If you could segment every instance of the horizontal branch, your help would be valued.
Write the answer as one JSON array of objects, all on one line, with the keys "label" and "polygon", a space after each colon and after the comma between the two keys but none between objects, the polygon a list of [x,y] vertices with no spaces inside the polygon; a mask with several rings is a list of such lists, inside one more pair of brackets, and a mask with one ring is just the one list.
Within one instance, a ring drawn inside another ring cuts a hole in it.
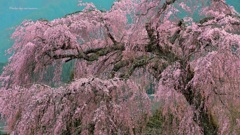
[{"label": "horizontal branch", "polygon": [[125,50],[125,49],[124,45],[118,44],[118,45],[106,47],[101,48],[97,48],[89,49],[85,51],[81,52],[83,53],[73,54],[55,54],[51,57],[54,59],[61,59],[65,58],[69,59],[66,61],[69,61],[73,59],[83,59],[87,61],[93,61],[98,60],[99,57],[102,56],[109,54],[110,52],[117,51],[121,51]]}]

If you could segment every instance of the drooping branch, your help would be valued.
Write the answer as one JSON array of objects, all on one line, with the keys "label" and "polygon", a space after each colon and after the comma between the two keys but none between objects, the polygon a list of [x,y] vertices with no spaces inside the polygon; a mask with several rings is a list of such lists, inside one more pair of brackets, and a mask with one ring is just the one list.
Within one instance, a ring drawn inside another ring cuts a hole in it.
[{"label": "drooping branch", "polygon": [[108,37],[110,38],[114,45],[118,44],[117,43],[117,42],[113,36],[110,32],[109,28],[105,23],[105,29],[106,27]]},{"label": "drooping branch", "polygon": [[168,7],[169,6],[175,3],[177,1],[175,0],[165,0],[167,1],[163,4],[162,9],[161,7],[156,16],[156,18],[159,18],[162,14]]}]

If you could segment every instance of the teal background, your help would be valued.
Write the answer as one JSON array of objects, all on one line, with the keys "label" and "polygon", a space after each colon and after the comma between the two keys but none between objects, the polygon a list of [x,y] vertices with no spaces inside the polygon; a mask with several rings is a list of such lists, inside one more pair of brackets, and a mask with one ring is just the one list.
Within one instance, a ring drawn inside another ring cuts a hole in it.
[{"label": "teal background", "polygon": [[[0,63],[6,63],[9,56],[5,55],[5,50],[6,50],[12,46],[13,42],[10,38],[10,36],[16,26],[20,24],[23,20],[28,19],[36,20],[42,18],[49,20],[52,20],[56,18],[59,18],[67,14],[77,11],[82,10],[82,7],[78,7],[78,0],[0,0]],[[105,10],[109,10],[111,6],[115,0],[83,0],[83,2],[93,2],[96,6],[97,8]],[[239,12],[240,10],[240,0],[226,0],[229,4],[234,6]],[[38,8],[35,10],[14,10],[9,8],[16,8]]]},{"label": "teal background", "polygon": [[[78,0],[0,0],[0,63],[6,63],[9,56],[5,55],[5,50],[6,50],[12,46],[13,42],[10,38],[11,34],[16,26],[20,24],[22,21],[27,19],[36,20],[42,18],[49,20],[53,20],[53,19],[62,17],[67,14],[77,11],[81,10],[84,8],[78,6]],[[112,5],[114,1],[115,0],[83,0],[83,2],[93,2],[98,9],[109,10]],[[10,8],[38,8],[35,10],[26,9],[22,10],[14,10]]]}]

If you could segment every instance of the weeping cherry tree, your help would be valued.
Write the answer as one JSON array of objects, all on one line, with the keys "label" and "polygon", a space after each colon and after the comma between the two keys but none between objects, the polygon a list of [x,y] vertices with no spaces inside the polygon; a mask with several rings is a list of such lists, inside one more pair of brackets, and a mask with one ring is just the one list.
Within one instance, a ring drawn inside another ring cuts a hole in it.
[{"label": "weeping cherry tree", "polygon": [[[233,7],[228,5],[224,0],[120,0],[115,2],[109,11],[100,11],[91,3],[84,3],[80,1],[80,5],[86,6],[84,10],[51,21],[43,20],[32,21],[28,19],[18,26],[12,36],[15,42],[13,46],[8,50],[12,55],[1,76],[1,97],[0,112],[7,121],[8,131],[11,135],[42,134],[77,134],[86,135],[90,134],[99,135],[125,135],[149,134],[146,126],[153,108],[157,108],[162,117],[162,134],[189,135],[199,135],[203,134],[210,135],[216,134],[223,135],[229,134],[234,135],[240,134],[240,48],[240,15]],[[62,82],[63,65],[70,62],[74,62],[69,83]],[[151,82],[155,84],[154,102],[159,103],[153,107],[145,91]]]}]

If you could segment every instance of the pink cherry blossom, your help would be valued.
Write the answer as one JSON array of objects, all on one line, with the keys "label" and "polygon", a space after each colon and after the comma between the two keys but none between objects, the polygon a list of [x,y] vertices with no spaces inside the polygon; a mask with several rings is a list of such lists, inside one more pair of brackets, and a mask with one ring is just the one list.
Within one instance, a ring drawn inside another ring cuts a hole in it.
[{"label": "pink cherry blossom", "polygon": [[[4,69],[0,79],[1,84],[0,111],[7,123],[9,133],[13,135],[38,134],[92,134],[97,135],[128,134],[132,135],[147,134],[147,123],[151,113],[156,108],[161,112],[163,127],[162,134],[176,134],[181,135],[190,134],[218,134],[222,135],[231,134],[240,134],[239,114],[240,110],[240,69],[240,20],[239,13],[223,0],[126,0],[120,0],[115,2],[109,11],[100,11],[91,3],[84,3],[79,0],[80,6],[86,6],[85,10],[51,21],[41,20],[35,21],[27,20],[18,26],[12,36],[15,42],[9,50],[12,55]],[[73,63],[68,85],[61,80],[61,76],[64,71],[63,66],[70,61]],[[154,100],[151,105],[149,98],[146,94],[146,89],[150,89],[150,84],[154,84]],[[178,13],[184,10],[189,14],[181,18]],[[193,17],[193,13],[199,15],[199,20]]]}]

